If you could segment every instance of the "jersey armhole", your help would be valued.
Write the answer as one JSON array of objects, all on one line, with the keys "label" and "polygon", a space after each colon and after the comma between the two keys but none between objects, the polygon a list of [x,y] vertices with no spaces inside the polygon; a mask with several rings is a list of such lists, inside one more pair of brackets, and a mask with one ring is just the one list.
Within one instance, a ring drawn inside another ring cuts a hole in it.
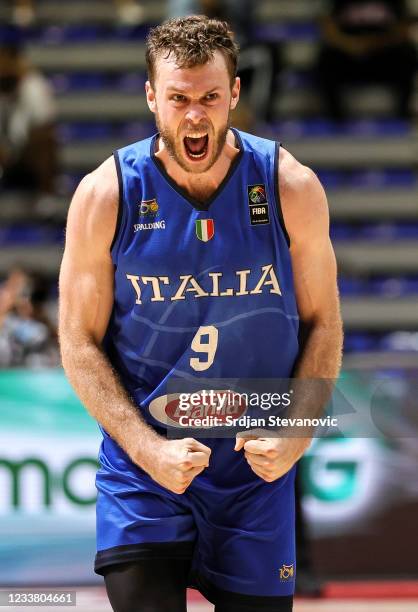
[{"label": "jersey armhole", "polygon": [[111,254],[119,236],[122,221],[123,203],[123,182],[120,161],[118,151],[114,151],[113,156],[116,168],[118,180],[119,194],[118,209],[117,220],[114,234],[110,249]]},{"label": "jersey armhole", "polygon": [[282,209],[280,196],[279,181],[279,162],[280,146],[281,146],[280,142],[275,142],[274,165],[274,190],[277,208],[280,225],[287,243],[288,247],[290,247],[290,240],[285,224]]}]

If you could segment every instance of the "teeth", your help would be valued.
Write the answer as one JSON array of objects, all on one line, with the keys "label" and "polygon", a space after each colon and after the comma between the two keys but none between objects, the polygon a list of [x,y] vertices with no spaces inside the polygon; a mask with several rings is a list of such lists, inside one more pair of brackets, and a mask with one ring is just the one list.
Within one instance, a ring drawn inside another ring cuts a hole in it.
[{"label": "teeth", "polygon": [[188,152],[191,157],[196,158],[196,159],[201,158],[206,154],[206,149],[204,152],[200,154],[196,154],[189,152]]},{"label": "teeth", "polygon": [[203,134],[195,133],[187,134],[186,137],[191,138],[198,139],[204,137],[205,137],[209,134],[207,132]]}]

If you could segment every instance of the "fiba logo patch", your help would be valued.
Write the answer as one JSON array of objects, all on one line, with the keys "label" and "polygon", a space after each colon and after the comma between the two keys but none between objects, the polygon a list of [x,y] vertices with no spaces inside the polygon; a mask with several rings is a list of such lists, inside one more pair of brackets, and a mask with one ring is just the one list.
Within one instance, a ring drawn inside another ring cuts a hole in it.
[{"label": "fiba logo patch", "polygon": [[250,222],[252,226],[269,224],[269,206],[267,200],[266,189],[264,184],[258,184],[256,185],[250,185],[247,187],[248,193],[248,202],[249,206]]},{"label": "fiba logo patch", "polygon": [[139,205],[139,213],[141,217],[155,217],[158,213],[159,207],[155,198],[150,200],[143,200]]},{"label": "fiba logo patch", "polygon": [[248,196],[249,204],[263,204],[267,203],[266,189],[264,184],[259,184],[255,185],[248,185],[247,190],[248,188]]},{"label": "fiba logo patch", "polygon": [[293,578],[294,576],[294,565],[292,564],[289,565],[283,564],[279,571],[280,580],[281,582],[285,582]]}]

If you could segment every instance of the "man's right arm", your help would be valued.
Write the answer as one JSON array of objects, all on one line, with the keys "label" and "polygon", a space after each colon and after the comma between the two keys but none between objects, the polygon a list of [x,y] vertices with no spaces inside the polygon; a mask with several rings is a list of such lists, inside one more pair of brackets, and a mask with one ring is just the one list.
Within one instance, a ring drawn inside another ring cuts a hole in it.
[{"label": "man's right arm", "polygon": [[109,433],[128,454],[134,462],[146,468],[148,446],[156,442],[159,437],[143,420],[129,398],[101,348],[101,344],[108,324],[113,304],[113,265],[110,253],[110,248],[115,230],[118,206],[118,187],[115,164],[110,158],[94,172],[83,179],[74,195],[68,214],[65,249],[60,272],[59,287],[60,291],[59,330],[62,363],[69,380],[83,403],[93,417],[100,422]]},{"label": "man's right arm", "polygon": [[167,441],[156,433],[143,419],[138,409],[129,397],[101,347],[113,307],[114,268],[110,252],[116,226],[119,201],[118,182],[114,160],[110,157],[96,170],[82,180],[73,198],[68,214],[65,249],[61,267],[59,283],[60,295],[59,320],[59,332],[62,361],[67,376],[80,399],[89,412],[125,451],[134,463],[141,467],[163,486],[178,493],[183,492],[195,475],[207,465],[210,450],[194,440]]}]

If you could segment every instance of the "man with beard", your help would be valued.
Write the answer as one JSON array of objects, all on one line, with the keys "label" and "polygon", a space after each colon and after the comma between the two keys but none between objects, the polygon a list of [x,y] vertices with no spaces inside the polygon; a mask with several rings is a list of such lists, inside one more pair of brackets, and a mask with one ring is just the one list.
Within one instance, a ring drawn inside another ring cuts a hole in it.
[{"label": "man with beard", "polygon": [[339,371],[342,337],[336,281],[336,264],[328,232],[328,215],[325,194],[316,176],[276,143],[230,128],[230,113],[238,103],[240,84],[236,74],[238,49],[228,25],[199,15],[170,20],[151,30],[147,40],[147,103],[156,118],[158,133],[151,138],[122,148],[80,183],[70,208],[60,282],[60,338],[64,369],[79,396],[104,433],[97,476],[97,552],[94,571],[104,576],[110,601],[115,611],[185,612],[187,586],[198,588],[215,606],[216,612],[291,611],[295,577],[294,538],[294,466],[310,443],[309,437],[268,437],[253,432],[251,439],[172,437],[167,435],[179,412],[168,395],[176,378],[187,392],[190,382],[226,379],[336,378]]}]

